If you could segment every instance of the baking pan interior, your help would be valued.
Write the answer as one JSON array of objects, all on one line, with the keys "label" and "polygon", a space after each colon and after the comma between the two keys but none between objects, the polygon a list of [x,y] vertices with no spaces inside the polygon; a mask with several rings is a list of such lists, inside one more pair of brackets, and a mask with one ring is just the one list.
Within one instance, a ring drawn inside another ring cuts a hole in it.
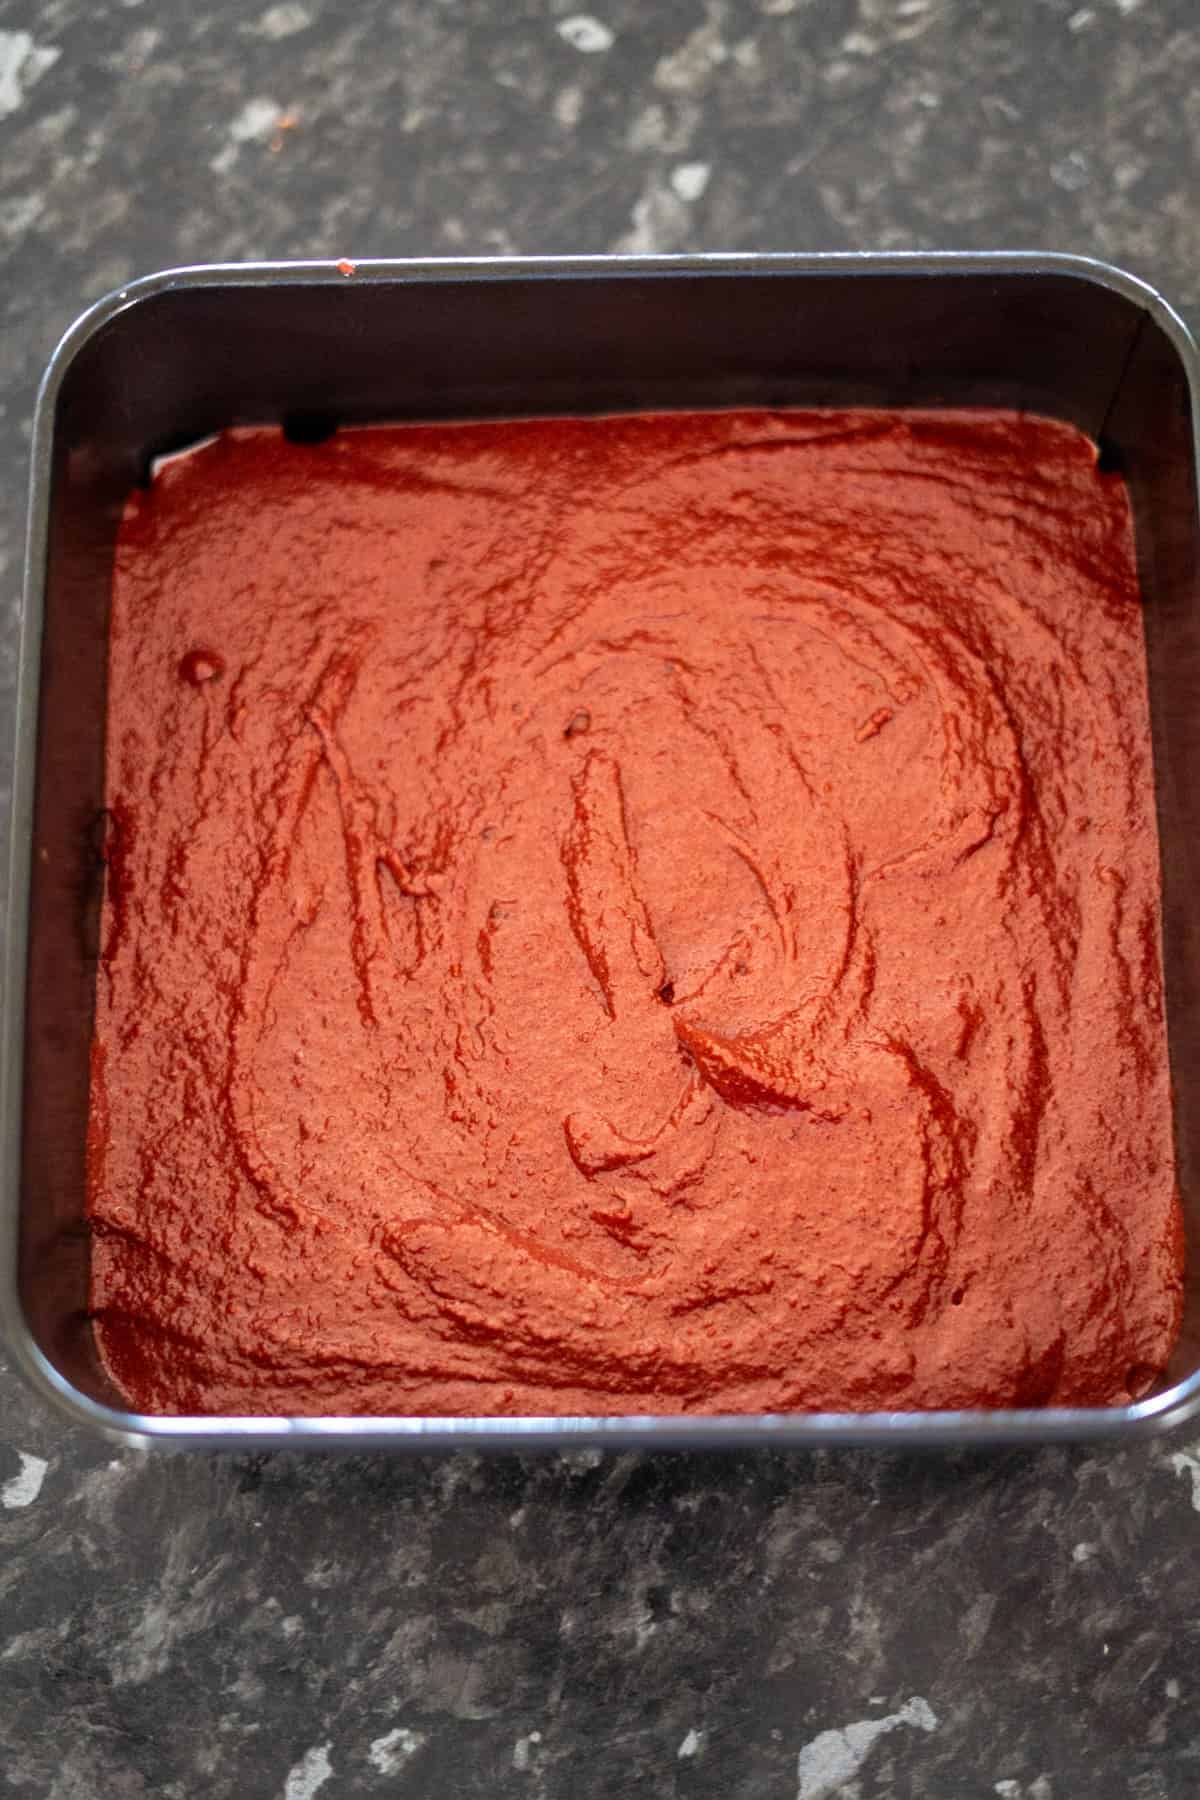
[{"label": "baking pan interior", "polygon": [[19,1253],[21,1310],[33,1341],[63,1378],[91,1399],[120,1406],[99,1365],[87,1320],[88,1238],[83,1206],[88,1078],[101,897],[106,640],[113,538],[127,491],[146,476],[150,457],[235,423],[279,422],[299,437],[357,421],[763,405],[997,406],[1023,408],[1078,424],[1126,476],[1133,497],[1146,622],[1164,885],[1165,961],[1179,1175],[1186,1213],[1191,1272],[1183,1331],[1166,1386],[1200,1373],[1200,1087],[1195,1080],[1200,1042],[1200,624],[1196,603],[1197,527],[1189,372],[1175,336],[1130,284],[1058,265],[963,259],[949,269],[933,260],[896,269],[749,266],[417,271],[374,265],[351,278],[318,271],[187,276],[146,290],[87,337],[61,374],[44,514],[48,553],[32,844]]}]

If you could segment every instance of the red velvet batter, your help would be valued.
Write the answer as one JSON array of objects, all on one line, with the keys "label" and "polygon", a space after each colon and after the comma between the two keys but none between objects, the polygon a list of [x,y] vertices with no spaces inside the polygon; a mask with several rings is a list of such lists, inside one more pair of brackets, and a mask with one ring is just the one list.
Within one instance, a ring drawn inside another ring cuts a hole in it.
[{"label": "red velvet batter", "polygon": [[318,448],[244,431],[169,467],[129,504],[116,559],[108,748],[110,839],[89,1152],[96,1330],[104,1361],[132,1403],[153,1411],[505,1414],[958,1407],[1123,1402],[1162,1367],[1179,1321],[1181,1260],[1160,976],[1158,871],[1142,634],[1126,494],[1072,429],[1009,415],[854,413],[656,417],[344,432]]}]

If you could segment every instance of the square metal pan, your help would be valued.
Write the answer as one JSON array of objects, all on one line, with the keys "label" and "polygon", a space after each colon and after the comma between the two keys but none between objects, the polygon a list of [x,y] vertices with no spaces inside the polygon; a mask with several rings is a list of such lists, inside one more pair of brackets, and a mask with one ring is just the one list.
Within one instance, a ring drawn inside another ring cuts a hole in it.
[{"label": "square metal pan", "polygon": [[[501,261],[270,264],[182,269],[153,275],[103,299],[69,330],[48,366],[36,413],[17,721],[0,1115],[0,1322],[18,1367],[61,1413],[124,1441],[168,1446],[533,1447],[1016,1443],[1155,1433],[1200,1412],[1200,1082],[1200,629],[1196,345],[1160,296],[1131,276],[1087,259],[1018,254],[752,256]],[[1073,422],[1098,441],[1130,483],[1144,598],[1164,887],[1164,952],[1177,1153],[1191,1267],[1182,1336],[1166,1378],[1149,1398],[1122,1408],[791,1416],[434,1419],[139,1416],[125,1410],[99,1367],[88,1319],[84,1159],[99,906],[107,631],[113,540],[125,498],[154,456],[233,424],[339,422],[692,408],[865,405],[1018,407]]]}]

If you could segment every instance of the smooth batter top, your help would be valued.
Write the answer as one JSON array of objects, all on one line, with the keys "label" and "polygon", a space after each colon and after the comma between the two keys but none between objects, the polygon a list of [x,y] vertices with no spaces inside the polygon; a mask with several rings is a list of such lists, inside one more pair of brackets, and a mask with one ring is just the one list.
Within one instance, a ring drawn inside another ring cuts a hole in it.
[{"label": "smooth batter top", "polygon": [[1126,492],[1073,429],[1011,414],[744,413],[357,430],[312,447],[245,430],[168,467],[129,503],[116,558],[108,735],[109,838],[89,1148],[95,1326],[104,1362],[134,1405],[159,1412],[522,1414],[958,1407],[1126,1402],[1160,1371],[1178,1325],[1181,1269],[1160,967],[1159,881],[1142,630]]}]

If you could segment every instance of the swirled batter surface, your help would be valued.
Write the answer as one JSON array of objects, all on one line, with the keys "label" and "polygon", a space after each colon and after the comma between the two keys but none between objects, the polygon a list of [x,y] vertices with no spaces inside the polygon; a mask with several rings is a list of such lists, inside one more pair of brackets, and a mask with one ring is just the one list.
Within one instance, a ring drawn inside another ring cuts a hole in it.
[{"label": "swirled batter surface", "polygon": [[90,1139],[94,1319],[103,1359],[130,1400],[153,1411],[496,1414],[959,1407],[1124,1402],[1162,1368],[1179,1320],[1181,1262],[1160,970],[1159,885],[1142,628],[1126,493],[1072,429],[1009,414],[746,413],[346,431],[319,447],[243,430],[168,468],[129,504],[116,557],[108,746],[109,836]]}]

